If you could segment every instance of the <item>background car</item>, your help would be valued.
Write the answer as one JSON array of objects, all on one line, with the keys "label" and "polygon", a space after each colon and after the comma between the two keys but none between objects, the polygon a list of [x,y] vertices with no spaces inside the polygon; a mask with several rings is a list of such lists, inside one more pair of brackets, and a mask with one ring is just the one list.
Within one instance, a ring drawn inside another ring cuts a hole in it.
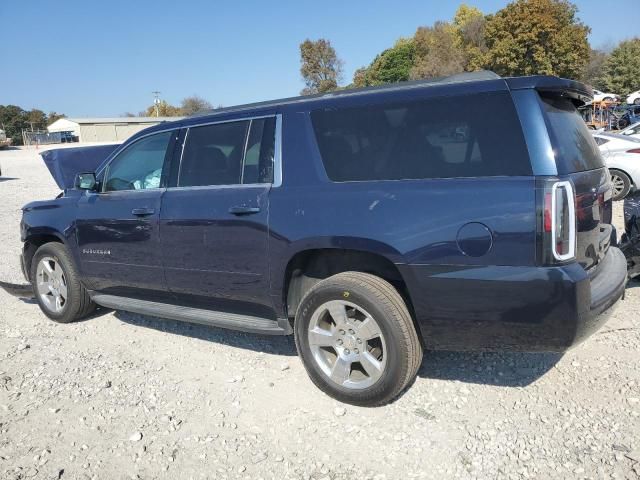
[{"label": "background car", "polygon": [[640,121],[638,121],[619,132],[619,134],[630,137],[631,138],[639,138],[640,140]]},{"label": "background car", "polygon": [[613,102],[618,100],[619,96],[613,93],[604,92],[594,89],[593,90],[593,101],[596,102],[602,101]]},{"label": "background car", "polygon": [[640,105],[640,90],[638,90],[633,92],[627,97],[626,102],[626,103],[631,104]]},{"label": "background car", "polygon": [[620,200],[626,197],[632,189],[640,185],[640,139],[618,134],[597,132],[593,134],[594,138],[609,169],[613,186],[613,200]]}]

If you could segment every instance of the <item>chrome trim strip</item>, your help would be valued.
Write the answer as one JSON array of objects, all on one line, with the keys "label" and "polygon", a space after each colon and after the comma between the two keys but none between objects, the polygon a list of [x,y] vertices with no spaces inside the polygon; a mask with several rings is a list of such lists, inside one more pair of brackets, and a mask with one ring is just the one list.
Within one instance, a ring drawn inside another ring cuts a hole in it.
[{"label": "chrome trim strip", "polygon": [[241,171],[240,184],[243,184],[244,176],[244,170],[246,159],[247,147],[248,149],[249,136],[251,135],[251,131],[253,122],[253,119],[251,119],[250,118],[248,127],[246,131],[245,137],[245,141],[243,149],[243,156],[241,166]]},{"label": "chrome trim strip", "polygon": [[274,169],[272,187],[281,187],[283,178],[282,155],[282,114],[276,114],[275,138],[274,159]]},{"label": "chrome trim strip", "polygon": [[185,147],[189,134],[190,129],[188,128],[187,127],[185,134],[182,145],[181,151],[178,168],[178,173],[176,179],[176,185],[178,185],[181,175],[182,165],[182,161],[184,153]]}]

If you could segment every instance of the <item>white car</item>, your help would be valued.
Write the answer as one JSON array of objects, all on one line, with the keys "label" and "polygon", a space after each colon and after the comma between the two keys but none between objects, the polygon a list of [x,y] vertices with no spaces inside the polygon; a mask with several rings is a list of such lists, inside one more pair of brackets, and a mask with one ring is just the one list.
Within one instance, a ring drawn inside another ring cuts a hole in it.
[{"label": "white car", "polygon": [[637,188],[640,184],[640,139],[613,133],[594,132],[593,136],[596,142],[610,172],[613,186],[613,200],[621,200],[631,191],[632,187]]},{"label": "white car", "polygon": [[640,105],[640,90],[638,90],[633,92],[627,97],[626,102],[628,104],[633,104]]},{"label": "white car", "polygon": [[619,132],[619,134],[632,138],[639,138],[640,140],[640,122],[637,122],[627,127]]},{"label": "white car", "polygon": [[615,94],[603,92],[595,89],[593,89],[593,101],[597,102],[602,101],[613,102],[618,100],[619,96]]}]

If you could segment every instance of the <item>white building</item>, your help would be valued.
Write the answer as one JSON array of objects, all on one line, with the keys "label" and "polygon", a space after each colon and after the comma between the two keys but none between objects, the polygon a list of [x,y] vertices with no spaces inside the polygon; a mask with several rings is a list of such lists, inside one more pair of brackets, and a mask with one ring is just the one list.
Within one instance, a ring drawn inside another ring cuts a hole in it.
[{"label": "white building", "polygon": [[74,135],[79,137],[79,142],[122,142],[139,131],[162,122],[177,120],[182,117],[121,117],[117,118],[61,118],[50,125],[47,129],[49,133],[72,131]]}]

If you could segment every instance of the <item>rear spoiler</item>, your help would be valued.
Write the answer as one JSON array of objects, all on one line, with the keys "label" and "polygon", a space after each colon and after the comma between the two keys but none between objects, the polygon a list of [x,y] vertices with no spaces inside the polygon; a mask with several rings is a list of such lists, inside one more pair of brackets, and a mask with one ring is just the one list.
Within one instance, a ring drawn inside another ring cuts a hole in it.
[{"label": "rear spoiler", "polygon": [[542,93],[553,94],[569,98],[575,102],[579,106],[591,102],[593,98],[593,92],[592,88],[582,83],[573,80],[561,78],[553,76],[544,76],[533,76],[505,78],[506,83],[511,90],[534,89]]}]

